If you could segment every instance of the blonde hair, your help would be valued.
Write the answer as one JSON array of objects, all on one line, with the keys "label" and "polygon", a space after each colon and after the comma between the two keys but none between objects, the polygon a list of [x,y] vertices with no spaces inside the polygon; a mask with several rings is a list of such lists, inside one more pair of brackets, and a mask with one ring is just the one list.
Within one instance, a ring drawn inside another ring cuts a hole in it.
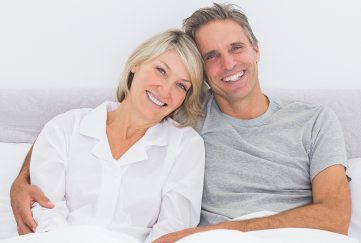
[{"label": "blonde hair", "polygon": [[126,63],[117,89],[117,98],[119,102],[122,102],[129,93],[134,74],[130,71],[134,66],[151,60],[157,57],[166,51],[173,50],[177,52],[189,73],[190,79],[192,86],[187,92],[184,102],[179,108],[172,112],[169,116],[178,122],[180,127],[191,126],[196,126],[198,119],[202,114],[202,105],[206,89],[203,80],[203,62],[196,46],[190,37],[182,31],[178,30],[168,30],[152,37],[144,42],[133,51]]}]

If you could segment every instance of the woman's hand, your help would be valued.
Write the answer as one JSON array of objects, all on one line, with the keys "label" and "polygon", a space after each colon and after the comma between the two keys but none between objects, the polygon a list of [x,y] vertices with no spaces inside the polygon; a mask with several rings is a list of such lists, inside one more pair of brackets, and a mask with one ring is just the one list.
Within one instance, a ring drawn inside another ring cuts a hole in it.
[{"label": "woman's hand", "polygon": [[38,187],[29,184],[28,180],[19,175],[15,180],[12,185],[10,192],[12,210],[17,224],[17,230],[20,235],[27,234],[35,231],[37,225],[32,216],[31,207],[34,202],[38,202],[42,207],[49,208],[53,208],[54,206]]}]

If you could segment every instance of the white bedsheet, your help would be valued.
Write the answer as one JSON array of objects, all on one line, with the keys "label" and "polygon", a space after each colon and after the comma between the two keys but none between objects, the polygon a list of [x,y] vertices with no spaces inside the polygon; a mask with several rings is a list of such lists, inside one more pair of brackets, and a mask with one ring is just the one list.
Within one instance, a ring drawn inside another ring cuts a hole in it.
[{"label": "white bedsheet", "polygon": [[231,230],[215,230],[194,234],[177,241],[177,243],[225,243],[223,242],[230,243],[321,243],[358,243],[357,240],[343,235],[325,231],[312,229],[294,228],[283,228],[281,229],[264,230],[248,232],[243,232]]},{"label": "white bedsheet", "polygon": [[[250,243],[335,243],[360,243],[355,239],[339,234],[334,233],[321,230],[298,228],[283,228],[281,229],[264,230],[248,232],[243,232],[232,230],[215,230],[194,234],[177,241],[179,243]],[[45,233],[34,233],[18,237],[14,237],[0,242],[5,243],[77,243],[81,242],[94,243],[141,243],[136,239],[131,237],[123,233],[116,233],[100,228],[92,226],[73,226]]]},{"label": "white bedsheet", "polygon": [[[353,238],[339,234],[321,230],[300,228],[279,228],[281,229],[259,230],[260,231],[243,232],[232,230],[216,230],[199,233],[191,235],[177,242],[182,243],[204,243],[202,242],[213,243],[223,242],[230,243],[277,243],[329,243],[359,243],[359,241]],[[249,214],[233,219],[234,220],[245,220],[255,218],[270,216],[276,214],[276,212],[268,211],[261,211]]]},{"label": "white bedsheet", "polygon": [[[177,241],[179,243],[252,243],[339,243],[361,243],[357,240],[347,236],[322,230],[299,228],[282,228],[278,229],[263,230],[247,232],[242,232],[234,230],[215,230],[194,234]],[[105,243],[141,243],[136,239],[131,237],[123,233],[117,233],[104,229],[93,226],[73,226],[41,234],[29,234],[24,236],[11,238],[0,243],[65,243],[77,243],[81,242],[94,243],[104,242]],[[234,220],[242,220],[273,215],[276,212],[266,211],[260,211],[237,218]]]},{"label": "white bedsheet", "polygon": [[14,237],[6,240],[0,241],[2,243],[80,243],[84,242],[89,243],[141,243],[136,239],[123,233],[117,233],[101,228],[93,226],[70,226],[68,227],[44,233],[33,233],[21,236]]}]

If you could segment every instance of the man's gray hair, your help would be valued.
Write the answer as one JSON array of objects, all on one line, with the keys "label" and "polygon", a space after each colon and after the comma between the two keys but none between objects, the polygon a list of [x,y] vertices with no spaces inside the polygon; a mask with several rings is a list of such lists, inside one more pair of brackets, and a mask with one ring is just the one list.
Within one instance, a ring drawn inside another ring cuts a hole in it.
[{"label": "man's gray hair", "polygon": [[238,5],[232,4],[226,4],[228,3],[221,4],[213,3],[213,7],[208,7],[202,8],[196,11],[188,18],[184,19],[183,24],[183,28],[186,33],[195,41],[195,34],[198,29],[209,22],[216,20],[232,20],[238,23],[242,27],[246,34],[248,39],[252,45],[257,45],[258,42],[251,28],[247,17],[240,9]]}]

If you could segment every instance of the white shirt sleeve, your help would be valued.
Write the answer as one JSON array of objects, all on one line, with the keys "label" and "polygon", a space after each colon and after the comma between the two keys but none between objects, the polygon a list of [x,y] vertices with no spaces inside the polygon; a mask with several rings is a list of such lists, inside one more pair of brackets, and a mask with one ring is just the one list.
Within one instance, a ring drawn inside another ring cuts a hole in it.
[{"label": "white shirt sleeve", "polygon": [[175,162],[169,176],[163,189],[162,201],[159,216],[157,222],[152,229],[145,241],[146,243],[151,242],[156,239],[165,234],[191,227],[194,227],[198,225],[200,217],[201,204],[204,176],[204,163],[205,157],[204,144],[203,139],[197,135],[187,139],[183,139],[183,142],[181,142],[180,149]]},{"label": "white shirt sleeve", "polygon": [[38,225],[35,232],[44,232],[65,226],[67,224],[66,219],[68,212],[65,199],[65,177],[67,148],[65,134],[58,124],[63,124],[59,122],[63,120],[58,116],[48,123],[45,126],[35,142],[32,154],[30,166],[30,176],[31,184],[38,186],[55,206],[53,209],[42,208],[38,203],[35,203],[32,208],[33,216]]}]

